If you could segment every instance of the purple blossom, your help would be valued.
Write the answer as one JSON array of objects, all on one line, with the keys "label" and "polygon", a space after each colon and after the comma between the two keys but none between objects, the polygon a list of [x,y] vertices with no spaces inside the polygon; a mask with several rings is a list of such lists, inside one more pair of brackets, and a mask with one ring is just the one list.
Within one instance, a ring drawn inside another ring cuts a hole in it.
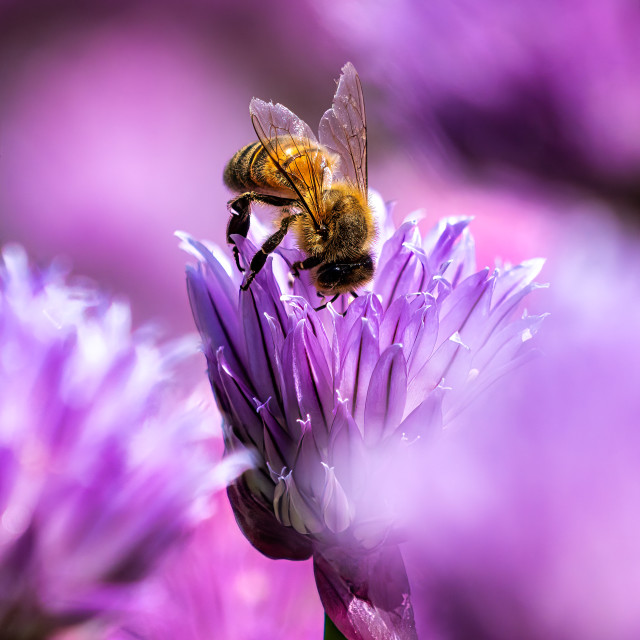
[{"label": "purple blossom", "polygon": [[607,222],[581,218],[548,261],[552,286],[544,299],[552,313],[537,342],[544,355],[519,370],[457,423],[456,435],[434,447],[414,478],[422,492],[413,495],[416,536],[406,549],[419,635],[426,640],[460,640],[474,638],[540,640],[557,637],[566,640],[630,640],[640,637],[640,465],[640,446],[638,382],[640,302],[638,243]]},{"label": "purple blossom", "polygon": [[126,607],[138,582],[147,576],[201,515],[200,503],[217,478],[210,471],[213,461],[206,450],[201,409],[172,380],[187,347],[178,345],[157,346],[150,335],[130,333],[129,307],[121,303],[111,303],[90,287],[67,286],[64,273],[54,266],[45,270],[30,269],[21,248],[5,248],[0,265],[0,625],[4,637],[36,640]]},{"label": "purple blossom", "polygon": [[[529,341],[542,317],[517,316],[522,299],[536,286],[532,282],[543,263],[537,259],[512,268],[475,271],[473,241],[467,230],[468,219],[445,219],[422,238],[415,221],[406,222],[395,231],[388,218],[381,225],[382,246],[372,287],[348,305],[344,295],[338,304],[317,312],[318,296],[306,273],[294,280],[289,268],[302,254],[289,243],[272,256],[247,292],[239,293],[240,275],[221,252],[184,235],[184,246],[199,259],[197,267],[188,267],[188,288],[195,320],[202,336],[210,380],[223,417],[227,453],[245,446],[255,451],[259,464],[229,487],[228,494],[241,530],[255,547],[271,558],[305,559],[313,555],[317,585],[327,613],[347,638],[415,638],[409,585],[397,543],[402,536],[401,491],[404,466],[474,398],[507,371],[529,356]],[[239,244],[245,259],[256,253],[256,237]],[[259,225],[254,215],[251,226],[254,234]]]}]

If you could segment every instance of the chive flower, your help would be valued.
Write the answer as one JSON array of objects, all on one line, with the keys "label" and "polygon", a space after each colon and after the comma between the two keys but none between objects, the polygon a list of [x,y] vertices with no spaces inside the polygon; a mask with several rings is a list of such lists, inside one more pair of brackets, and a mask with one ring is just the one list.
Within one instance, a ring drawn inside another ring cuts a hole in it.
[{"label": "chive flower", "polygon": [[[197,265],[187,267],[188,289],[195,322],[202,337],[209,379],[224,421],[226,453],[249,447],[259,462],[227,488],[238,524],[249,541],[270,558],[304,559],[313,556],[316,581],[325,612],[348,639],[415,638],[415,628],[408,580],[398,544],[403,536],[402,484],[404,463],[419,456],[421,449],[481,392],[531,354],[530,340],[543,318],[522,313],[522,301],[537,285],[532,283],[543,263],[535,259],[516,266],[476,271],[469,219],[444,219],[423,237],[415,221],[408,221],[394,230],[388,209],[377,203],[381,246],[373,282],[354,299],[321,306],[308,274],[292,277],[291,265],[304,257],[286,238],[245,293],[240,291],[241,275],[221,250],[181,234],[183,246],[197,258]],[[242,255],[247,264],[259,246],[260,224],[254,215],[248,239],[236,238]]]}]

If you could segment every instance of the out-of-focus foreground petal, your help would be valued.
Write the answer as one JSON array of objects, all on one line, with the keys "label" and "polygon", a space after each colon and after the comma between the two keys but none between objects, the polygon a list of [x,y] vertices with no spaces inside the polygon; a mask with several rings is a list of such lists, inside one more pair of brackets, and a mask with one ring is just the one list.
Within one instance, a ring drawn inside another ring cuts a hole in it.
[{"label": "out-of-focus foreground petal", "polygon": [[384,638],[415,638],[415,624],[410,597],[410,588],[403,560],[397,546],[383,546],[378,553],[364,554],[335,548],[316,554],[314,565],[316,580],[325,610],[337,628],[341,629],[346,637],[361,640],[380,640]]},{"label": "out-of-focus foreground petal", "polygon": [[5,249],[0,264],[0,622],[3,637],[38,639],[96,617],[105,618],[129,606],[136,587],[202,516],[202,505],[213,485],[225,482],[214,472],[201,409],[176,383],[175,376],[188,348],[183,344],[158,345],[151,334],[131,334],[128,306],[109,301],[89,286],[71,286],[55,265],[45,270],[31,269],[22,250],[15,247]]},{"label": "out-of-focus foreground petal", "polygon": [[421,489],[411,497],[416,519],[413,543],[405,549],[420,638],[454,640],[473,638],[544,640],[552,637],[568,640],[630,640],[640,637],[640,464],[640,445],[638,380],[640,308],[640,244],[611,224],[581,218],[549,261],[550,288],[548,295],[551,314],[539,338],[540,358],[516,372],[480,405],[460,419],[451,438],[444,439],[417,471],[414,481]]},{"label": "out-of-focus foreground petal", "polygon": [[213,516],[201,524],[186,547],[172,557],[160,576],[148,584],[130,621],[109,636],[109,640],[172,640],[179,638],[186,640],[279,640],[284,637],[305,640],[317,640],[322,637],[323,614],[309,563],[269,560],[249,545],[239,530],[225,495],[221,492],[215,499]]}]

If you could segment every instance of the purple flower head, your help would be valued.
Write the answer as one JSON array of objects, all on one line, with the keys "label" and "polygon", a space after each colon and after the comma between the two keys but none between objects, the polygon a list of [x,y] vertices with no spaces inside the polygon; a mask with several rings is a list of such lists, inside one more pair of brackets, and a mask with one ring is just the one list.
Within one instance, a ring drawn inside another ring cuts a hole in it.
[{"label": "purple flower head", "polygon": [[158,347],[149,335],[131,335],[128,306],[109,302],[91,288],[67,287],[63,273],[54,267],[41,271],[30,269],[23,251],[8,247],[0,260],[0,627],[8,637],[39,639],[125,606],[137,582],[146,576],[199,516],[201,498],[214,479],[205,470],[212,462],[205,450],[200,408],[170,382],[185,346]]},{"label": "purple flower head", "polygon": [[[522,300],[536,285],[532,283],[542,264],[538,259],[512,268],[475,271],[473,241],[467,230],[468,219],[443,220],[423,238],[413,220],[394,230],[388,217],[379,225],[383,242],[372,287],[348,304],[344,295],[337,305],[316,312],[318,298],[307,272],[297,279],[290,276],[291,265],[302,257],[299,251],[287,242],[270,258],[247,292],[239,292],[241,277],[221,251],[183,235],[184,246],[200,260],[196,267],[188,267],[188,288],[195,320],[202,336],[211,384],[223,417],[227,453],[248,446],[261,462],[227,489],[239,525],[251,543],[270,558],[314,559],[316,580],[326,612],[348,638],[414,637],[408,582],[397,544],[402,535],[402,467],[465,406],[495,380],[529,353],[528,342],[542,318],[517,314]],[[252,235],[239,245],[245,260],[255,254],[257,242]],[[381,219],[387,212],[379,201],[375,207]],[[254,234],[260,225],[254,216],[251,227]]]}]

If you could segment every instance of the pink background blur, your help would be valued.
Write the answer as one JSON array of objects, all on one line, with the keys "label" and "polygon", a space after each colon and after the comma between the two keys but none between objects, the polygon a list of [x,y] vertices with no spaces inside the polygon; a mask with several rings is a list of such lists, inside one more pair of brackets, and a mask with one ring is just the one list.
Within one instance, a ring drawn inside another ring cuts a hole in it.
[{"label": "pink background blur", "polygon": [[112,293],[125,296],[132,303],[135,324],[155,319],[170,333],[193,329],[184,288],[184,257],[172,232],[182,229],[198,237],[224,242],[227,193],[220,180],[224,164],[237,148],[254,139],[247,108],[252,95],[283,102],[315,128],[331,98],[341,66],[350,57],[359,65],[368,106],[370,139],[370,185],[387,200],[395,200],[398,220],[417,209],[425,209],[428,225],[447,215],[473,215],[480,264],[493,263],[494,256],[513,261],[544,254],[557,209],[565,206],[526,192],[488,190],[434,171],[402,143],[379,114],[383,91],[368,80],[368,70],[348,41],[316,26],[316,17],[306,3],[244,3],[238,9],[230,2],[191,2],[178,3],[6,2],[0,4],[0,243],[20,242],[35,260],[46,262],[59,255],[68,258],[75,273],[90,277]]}]

